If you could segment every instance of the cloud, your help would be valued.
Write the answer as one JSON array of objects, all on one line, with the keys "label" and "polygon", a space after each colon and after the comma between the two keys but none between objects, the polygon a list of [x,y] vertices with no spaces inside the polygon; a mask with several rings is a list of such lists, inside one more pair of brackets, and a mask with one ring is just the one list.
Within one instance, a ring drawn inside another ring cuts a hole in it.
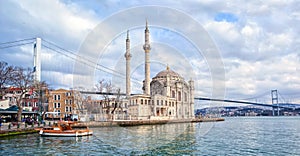
[{"label": "cloud", "polygon": [[[124,63],[125,44],[124,40],[126,30],[130,28],[130,36],[132,40],[132,50],[136,53],[135,68],[131,76],[139,81],[143,80],[143,51],[141,47],[143,43],[143,33],[146,15],[149,15],[150,33],[153,44],[151,58],[155,63],[152,68],[151,76],[164,69],[164,65],[168,63],[172,69],[189,79],[188,70],[184,70],[186,67],[193,72],[197,86],[196,96],[210,96],[212,92],[212,71],[219,71],[214,67],[209,67],[214,61],[215,55],[207,53],[210,49],[206,39],[201,40],[202,48],[197,49],[191,39],[208,34],[211,38],[224,62],[226,90],[226,97],[239,98],[245,98],[276,89],[290,94],[299,90],[299,69],[300,65],[299,48],[300,42],[298,38],[300,31],[299,27],[300,21],[299,3],[295,1],[230,1],[199,1],[189,0],[184,2],[162,1],[96,1],[49,1],[18,1],[14,0],[0,2],[1,43],[25,38],[40,37],[71,51],[80,51],[77,62],[70,58],[65,57],[44,47],[44,54],[45,60],[42,67],[46,72],[43,76],[59,86],[64,84],[71,85],[72,74],[87,82],[103,78],[112,79],[116,78],[121,85],[123,78],[103,71],[105,66],[124,74],[124,66],[119,65]],[[138,14],[130,14],[130,22],[135,23],[137,27],[131,27],[127,20],[128,16],[123,16],[98,30],[99,24],[115,14],[128,8],[141,7],[147,5],[171,8],[183,13],[195,20],[201,27],[195,27],[191,21],[187,22],[186,20],[167,12],[150,12],[143,10]],[[32,45],[18,47],[1,50],[0,59],[12,64],[32,66]],[[101,70],[95,69],[95,62],[103,66]],[[96,78],[91,79],[90,75],[84,75],[92,71]],[[85,65],[80,61],[86,61],[91,60],[90,65]],[[182,32],[188,30],[193,33],[187,35]],[[135,85],[137,92],[140,87],[140,82]],[[124,28],[121,32],[114,33],[120,28]],[[51,78],[52,75],[60,78]],[[214,79],[220,80],[216,75]],[[165,27],[160,27],[162,22]],[[73,68],[78,70],[72,72]],[[269,100],[268,94],[265,98]]]}]

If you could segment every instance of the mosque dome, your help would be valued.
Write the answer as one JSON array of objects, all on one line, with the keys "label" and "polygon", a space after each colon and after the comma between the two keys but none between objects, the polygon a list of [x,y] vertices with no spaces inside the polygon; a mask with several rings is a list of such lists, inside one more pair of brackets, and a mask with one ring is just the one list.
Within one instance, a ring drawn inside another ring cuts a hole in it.
[{"label": "mosque dome", "polygon": [[170,77],[174,77],[181,78],[181,76],[177,73],[170,69],[168,65],[167,68],[168,69],[159,72],[154,78],[166,78],[167,76],[168,74],[169,76]]}]

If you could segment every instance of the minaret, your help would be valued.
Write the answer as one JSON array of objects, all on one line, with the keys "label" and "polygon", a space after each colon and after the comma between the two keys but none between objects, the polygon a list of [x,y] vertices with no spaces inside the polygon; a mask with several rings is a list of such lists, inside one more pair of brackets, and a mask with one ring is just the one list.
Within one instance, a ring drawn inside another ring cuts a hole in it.
[{"label": "minaret", "polygon": [[150,95],[150,61],[149,54],[151,49],[149,41],[149,34],[148,23],[146,19],[145,37],[145,43],[143,47],[143,48],[145,52],[145,75],[144,90],[144,94],[149,95]]},{"label": "minaret", "polygon": [[131,89],[130,74],[131,73],[130,68],[130,62],[132,55],[130,53],[130,43],[129,34],[129,30],[127,31],[126,46],[126,52],[124,56],[125,56],[126,60],[126,96],[129,97],[131,93]]}]

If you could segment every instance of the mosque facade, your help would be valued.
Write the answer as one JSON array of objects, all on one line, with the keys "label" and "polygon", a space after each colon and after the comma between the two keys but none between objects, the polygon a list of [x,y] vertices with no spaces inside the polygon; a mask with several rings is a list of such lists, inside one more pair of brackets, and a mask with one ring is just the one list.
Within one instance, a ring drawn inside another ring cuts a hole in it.
[{"label": "mosque facade", "polygon": [[164,70],[156,74],[157,75],[150,80],[150,53],[151,49],[149,37],[150,33],[147,22],[146,20],[145,35],[145,42],[143,46],[143,49],[145,53],[145,79],[143,82],[143,94],[131,95],[130,68],[130,62],[132,56],[130,52],[130,46],[129,31],[127,31],[125,60],[126,58],[126,98],[123,102],[127,107],[127,114],[131,120],[140,120],[151,119],[155,120],[168,119],[187,119],[194,118],[194,81],[190,79],[187,83],[182,76],[169,68],[169,66]]}]

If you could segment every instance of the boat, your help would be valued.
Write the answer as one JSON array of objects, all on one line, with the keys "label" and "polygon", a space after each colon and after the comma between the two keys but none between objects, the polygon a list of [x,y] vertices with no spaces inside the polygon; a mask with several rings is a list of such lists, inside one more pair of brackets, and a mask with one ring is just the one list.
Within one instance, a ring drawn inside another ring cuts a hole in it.
[{"label": "boat", "polygon": [[65,121],[67,122],[61,121],[59,122],[54,124],[53,126],[49,127],[45,127],[41,129],[40,128],[39,134],[42,136],[50,136],[67,137],[75,137],[88,136],[93,134],[93,131],[88,128],[87,126],[83,125],[75,125],[75,122]]}]

